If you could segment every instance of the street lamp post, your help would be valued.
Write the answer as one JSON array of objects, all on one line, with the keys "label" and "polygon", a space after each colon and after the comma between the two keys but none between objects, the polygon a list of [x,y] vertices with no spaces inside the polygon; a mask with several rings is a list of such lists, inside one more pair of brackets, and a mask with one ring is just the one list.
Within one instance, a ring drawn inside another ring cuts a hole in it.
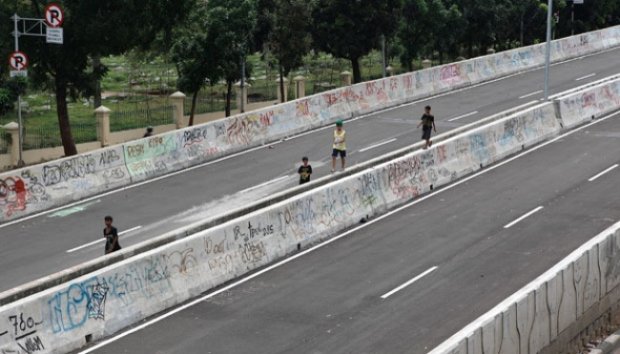
[{"label": "street lamp post", "polygon": [[553,0],[548,0],[547,24],[546,43],[545,68],[544,95],[544,99],[548,101],[549,93],[549,77],[551,46],[552,17],[553,7]]}]

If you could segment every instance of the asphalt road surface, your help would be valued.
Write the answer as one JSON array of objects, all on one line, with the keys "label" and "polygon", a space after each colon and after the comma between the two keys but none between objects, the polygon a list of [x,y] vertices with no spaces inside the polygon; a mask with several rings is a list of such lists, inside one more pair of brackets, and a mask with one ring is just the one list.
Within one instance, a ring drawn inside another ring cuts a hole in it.
[{"label": "asphalt road surface", "polygon": [[96,349],[97,353],[426,353],[548,269],[586,241],[620,219],[620,168],[616,168],[620,158],[620,113],[590,124],[442,189],[364,225],[329,244],[273,268],[239,285],[205,297],[165,318],[154,318],[152,323]]},{"label": "asphalt road surface", "polygon": [[[330,128],[307,134],[267,147],[257,149],[145,184],[89,200],[83,204],[20,221],[0,225],[0,292],[10,288],[94,258],[103,254],[103,216],[109,214],[115,217],[115,224],[122,233],[120,241],[123,246],[131,245],[212,215],[224,208],[231,208],[268,195],[275,190],[281,190],[297,183],[296,169],[302,156],[308,156],[314,168],[316,178],[329,173],[332,134]],[[541,69],[367,116],[345,124],[347,132],[348,164],[354,164],[411,144],[420,140],[421,132],[415,128],[426,104],[432,105],[440,133],[542,97],[543,73]],[[620,48],[553,66],[551,70],[550,93],[557,93],[619,72],[618,58]]]}]

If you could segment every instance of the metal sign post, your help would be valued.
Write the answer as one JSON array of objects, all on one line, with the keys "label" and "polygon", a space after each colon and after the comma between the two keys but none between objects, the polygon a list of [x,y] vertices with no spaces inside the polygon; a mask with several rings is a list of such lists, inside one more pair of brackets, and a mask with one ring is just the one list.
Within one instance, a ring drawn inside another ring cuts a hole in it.
[{"label": "metal sign post", "polygon": [[[27,55],[19,50],[19,37],[23,36],[46,37],[46,42],[49,43],[63,44],[63,30],[60,26],[64,23],[64,13],[58,4],[52,3],[45,8],[45,19],[27,18],[22,18],[15,14],[10,18],[14,23],[14,29],[13,33],[14,39],[14,50],[9,59],[9,64],[11,67],[11,77],[27,77],[27,73],[28,59]],[[23,134],[22,105],[21,94],[18,94],[18,141],[19,149],[18,167],[24,166],[23,155]]]},{"label": "metal sign post", "polygon": [[[14,52],[10,58],[10,66],[18,72],[26,68],[28,63],[27,56],[19,51],[19,40],[18,24],[19,18],[16,13],[13,17],[14,23]],[[22,167],[25,165],[23,159],[23,128],[22,113],[21,92],[18,95],[18,142],[19,147],[18,149],[19,153],[17,167]]]}]

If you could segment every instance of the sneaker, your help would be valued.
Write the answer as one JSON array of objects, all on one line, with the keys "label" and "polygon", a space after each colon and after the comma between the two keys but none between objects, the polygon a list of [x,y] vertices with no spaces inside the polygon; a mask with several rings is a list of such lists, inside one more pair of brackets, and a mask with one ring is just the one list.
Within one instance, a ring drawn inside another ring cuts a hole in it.
[{"label": "sneaker", "polygon": [[429,141],[429,143],[428,147],[431,147],[433,143],[432,141],[433,140]]}]

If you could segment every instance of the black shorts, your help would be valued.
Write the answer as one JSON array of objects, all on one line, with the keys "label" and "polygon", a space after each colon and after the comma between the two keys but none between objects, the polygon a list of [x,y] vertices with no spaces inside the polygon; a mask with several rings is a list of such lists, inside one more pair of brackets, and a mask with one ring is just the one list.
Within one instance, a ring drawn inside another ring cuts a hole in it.
[{"label": "black shorts", "polygon": [[339,154],[341,158],[345,158],[346,156],[346,150],[333,149],[332,156],[332,157],[336,158]]},{"label": "black shorts", "polygon": [[423,140],[430,140],[431,136],[432,128],[425,128],[427,127],[423,128],[423,132],[422,137]]}]

